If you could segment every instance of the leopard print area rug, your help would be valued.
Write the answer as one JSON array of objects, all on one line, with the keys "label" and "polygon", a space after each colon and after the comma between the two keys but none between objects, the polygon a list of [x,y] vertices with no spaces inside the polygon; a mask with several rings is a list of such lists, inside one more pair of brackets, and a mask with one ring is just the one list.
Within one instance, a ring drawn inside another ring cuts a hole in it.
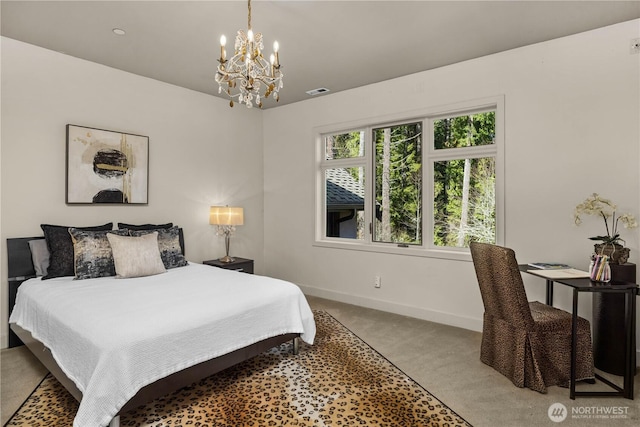
[{"label": "leopard print area rug", "polygon": [[[325,311],[314,311],[317,328],[316,341],[313,346],[301,345],[299,355],[292,355],[292,343],[284,344],[258,356],[122,415],[120,420],[121,426],[187,426],[210,427],[267,426],[440,426],[471,426],[467,422],[370,347]],[[7,424],[7,426],[71,426],[78,406],[77,402],[50,374],[42,382]]]}]

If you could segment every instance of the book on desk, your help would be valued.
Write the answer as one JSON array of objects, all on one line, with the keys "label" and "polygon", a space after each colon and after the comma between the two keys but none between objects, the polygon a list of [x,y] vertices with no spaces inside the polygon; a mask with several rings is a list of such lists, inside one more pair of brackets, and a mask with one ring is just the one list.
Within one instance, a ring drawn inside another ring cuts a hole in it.
[{"label": "book on desk", "polygon": [[528,273],[549,279],[566,279],[589,278],[590,276],[588,271],[579,270],[574,268],[570,268],[548,269],[527,269],[527,274]]},{"label": "book on desk", "polygon": [[568,269],[572,268],[571,266],[563,263],[545,262],[535,262],[533,263],[529,263],[528,265],[536,268],[545,270],[554,269]]}]

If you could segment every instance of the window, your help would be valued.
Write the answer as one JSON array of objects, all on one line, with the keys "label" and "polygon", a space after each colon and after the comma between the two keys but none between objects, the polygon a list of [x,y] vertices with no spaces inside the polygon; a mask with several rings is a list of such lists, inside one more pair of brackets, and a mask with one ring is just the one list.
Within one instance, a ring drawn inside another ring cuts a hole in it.
[{"label": "window", "polygon": [[432,168],[433,196],[431,210],[433,214],[433,245],[437,247],[449,247],[466,248],[472,240],[489,243],[496,243],[496,201],[495,186],[496,172],[495,161],[496,157],[495,140],[495,111],[486,111],[454,116],[447,116],[433,120],[433,148],[429,158]]},{"label": "window", "polygon": [[373,241],[379,242],[421,245],[422,241],[422,122],[416,122],[373,129],[373,140],[375,147],[375,207],[376,213],[373,219]]},{"label": "window", "polygon": [[467,254],[470,241],[501,243],[503,225],[502,132],[503,98],[494,98],[486,102],[470,103],[438,111],[427,111],[421,116],[410,118],[397,117],[384,123],[358,123],[344,130],[332,131],[330,127],[318,129],[318,183],[316,213],[316,245],[416,255],[459,258],[456,254]]},{"label": "window", "polygon": [[325,237],[332,237],[363,240],[365,236],[364,227],[365,219],[364,215],[365,201],[365,174],[364,159],[365,152],[364,133],[360,131],[353,131],[344,133],[324,135],[323,139],[325,164],[329,166],[324,169],[324,181]]}]

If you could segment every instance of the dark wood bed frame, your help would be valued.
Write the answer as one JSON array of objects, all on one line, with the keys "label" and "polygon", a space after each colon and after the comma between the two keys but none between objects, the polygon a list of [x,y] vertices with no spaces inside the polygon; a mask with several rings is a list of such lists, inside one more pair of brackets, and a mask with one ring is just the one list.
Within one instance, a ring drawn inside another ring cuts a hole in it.
[{"label": "dark wood bed frame", "polygon": [[[140,389],[135,396],[126,403],[112,421],[110,427],[119,427],[119,416],[137,407],[223,370],[243,361],[247,360],[285,342],[293,340],[294,354],[298,354],[299,334],[287,334],[266,339],[232,352],[198,364],[175,373],[161,379]],[[28,244],[29,240],[42,239],[43,237],[21,238],[7,239],[8,268],[9,284],[9,313],[13,309],[16,293],[20,284],[26,280],[36,276]],[[48,348],[32,336],[30,332],[14,324],[10,324],[10,346],[25,344],[29,349],[70,393],[80,402],[82,394],[73,381],[68,378],[57,364]]]}]

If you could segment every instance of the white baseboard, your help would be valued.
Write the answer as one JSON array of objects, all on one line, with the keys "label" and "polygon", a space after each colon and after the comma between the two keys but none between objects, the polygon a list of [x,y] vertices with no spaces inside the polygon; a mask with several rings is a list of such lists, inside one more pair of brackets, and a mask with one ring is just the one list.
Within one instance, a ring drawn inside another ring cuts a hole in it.
[{"label": "white baseboard", "polygon": [[345,303],[378,310],[448,325],[479,332],[482,332],[482,319],[456,315],[449,313],[396,303],[370,298],[362,297],[334,291],[302,285],[299,284],[300,289],[307,295],[313,296]]},{"label": "white baseboard", "polygon": [[[454,315],[450,313],[432,310],[364,297],[313,287],[302,285],[298,285],[303,292],[308,295],[331,300],[359,306],[412,317],[437,323],[449,325],[478,332],[482,332],[482,319],[473,318],[464,316]],[[636,348],[636,357],[637,365],[640,366],[640,348]]]}]

